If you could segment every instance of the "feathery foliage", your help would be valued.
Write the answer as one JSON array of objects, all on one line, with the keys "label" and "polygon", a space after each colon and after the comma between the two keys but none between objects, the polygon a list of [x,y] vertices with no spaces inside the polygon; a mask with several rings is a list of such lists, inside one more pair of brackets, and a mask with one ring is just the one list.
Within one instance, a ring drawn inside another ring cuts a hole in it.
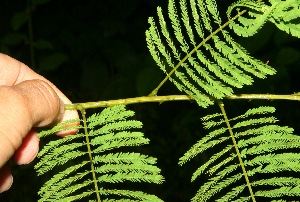
[{"label": "feathery foliage", "polygon": [[[84,112],[81,126],[71,126],[76,120],[60,124],[49,130],[41,132],[38,136],[43,137],[48,136],[56,132],[75,128],[84,130],[84,132],[49,142],[38,154],[40,161],[34,166],[39,175],[45,174],[51,170],[55,169],[56,174],[49,180],[44,185],[39,192],[41,199],[38,201],[73,201],[84,198],[97,198],[97,201],[108,201],[161,201],[158,197],[138,191],[111,189],[108,183],[136,182],[144,182],[161,184],[164,180],[160,173],[160,169],[155,166],[157,160],[152,157],[133,152],[128,152],[124,147],[138,146],[148,144],[149,140],[140,132],[135,130],[142,127],[142,123],[138,121],[128,119],[134,115],[134,111],[125,110],[125,105],[118,105],[113,107],[104,109],[100,114],[95,114],[86,119]],[[67,164],[66,168],[62,166]]]},{"label": "feathery foliage", "polygon": [[169,0],[168,9],[169,21],[166,20],[160,7],[157,9],[159,25],[156,24],[154,18],[149,18],[150,27],[146,32],[146,36],[148,47],[152,56],[162,71],[166,73],[168,78],[173,82],[180,91],[183,91],[195,99],[200,106],[206,107],[214,103],[211,98],[220,99],[233,94],[233,88],[240,88],[244,85],[250,85],[254,82],[252,76],[264,78],[275,73],[274,69],[250,56],[245,49],[235,42],[225,29],[231,23],[243,13],[239,13],[222,25],[215,0],[179,0],[178,6],[174,0]]},{"label": "feathery foliage", "polygon": [[272,107],[261,107],[248,110],[245,114],[231,119],[224,118],[219,118],[218,114],[215,116],[210,115],[203,118],[204,122],[204,127],[211,130],[206,136],[202,138],[180,158],[179,164],[183,165],[202,152],[207,151],[214,154],[192,174],[192,182],[206,174],[208,175],[208,181],[201,186],[191,201],[206,201],[214,197],[215,201],[249,201],[254,198],[259,201],[279,200],[286,196],[296,197],[300,197],[300,178],[298,178],[300,170],[300,154],[295,149],[300,149],[300,136],[293,134],[293,129],[288,127],[276,125],[277,118],[268,115],[276,110]]},{"label": "feathery foliage", "polygon": [[[147,45],[156,63],[179,90],[194,98],[200,107],[207,107],[217,101],[222,113],[211,114],[202,118],[204,125],[210,132],[189,149],[179,161],[181,166],[205,151],[213,153],[210,159],[198,168],[191,177],[193,182],[208,173],[209,180],[201,186],[191,201],[206,201],[210,199],[217,201],[258,201],[274,200],[283,201],[284,197],[300,197],[300,178],[295,177],[300,170],[300,155],[296,151],[300,146],[300,137],[293,134],[293,128],[276,125],[276,118],[268,115],[275,112],[274,107],[261,107],[249,110],[242,115],[228,119],[221,99],[233,94],[233,89],[253,84],[253,76],[260,78],[275,74],[275,70],[266,64],[250,56],[245,49],[235,42],[226,28],[231,28],[237,34],[245,37],[254,35],[268,21],[272,22],[280,29],[299,38],[299,0],[270,0],[268,4],[260,1],[241,0],[231,5],[227,11],[228,21],[224,23],[220,17],[215,0],[169,0],[168,9],[168,19],[165,19],[162,9],[158,7],[158,24],[153,17],[149,18],[150,27],[146,32]],[[105,109],[99,114],[95,114],[86,119],[84,109],[81,110],[83,117],[80,126],[73,126],[77,120],[58,125],[50,130],[40,133],[40,138],[62,130],[73,129],[82,129],[83,133],[52,141],[39,153],[40,161],[35,167],[40,175],[55,169],[59,171],[40,189],[41,201],[72,201],[82,199],[97,199],[89,201],[162,201],[155,196],[138,191],[111,188],[115,183],[134,182],[162,183],[164,179],[160,174],[160,170],[155,166],[156,162],[155,158],[133,152],[123,151],[125,148],[147,144],[149,140],[136,130],[142,127],[141,122],[127,119],[133,116],[134,112],[125,110],[124,104]],[[159,86],[150,94],[156,96]]]},{"label": "feathery foliage", "polygon": [[284,0],[286,1],[278,0],[269,0],[269,5],[262,2],[253,1],[249,0],[241,0],[231,5],[228,10],[227,13],[228,18],[230,18],[233,11],[235,8],[238,12],[242,8],[247,8],[248,12],[246,13],[249,15],[248,18],[243,16],[239,17],[238,21],[241,25],[234,22],[230,24],[233,29],[238,35],[246,37],[254,35],[265,23],[269,21],[276,25],[280,30],[284,31],[293,36],[300,38],[300,23],[299,25],[300,17],[300,10],[299,6],[300,2],[299,0]]}]

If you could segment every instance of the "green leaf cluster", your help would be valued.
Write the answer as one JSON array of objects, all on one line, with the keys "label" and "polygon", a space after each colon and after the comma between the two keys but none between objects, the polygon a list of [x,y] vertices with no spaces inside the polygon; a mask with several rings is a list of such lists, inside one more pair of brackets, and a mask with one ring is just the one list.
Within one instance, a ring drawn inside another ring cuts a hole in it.
[{"label": "green leaf cluster", "polygon": [[240,14],[231,19],[223,25],[214,0],[180,0],[177,7],[175,1],[170,0],[168,6],[169,21],[166,20],[159,6],[157,10],[158,16],[158,26],[153,17],[149,18],[150,27],[146,32],[146,37],[149,50],[156,63],[179,90],[184,92],[194,98],[201,107],[206,107],[214,103],[212,99],[220,99],[233,94],[233,88],[241,88],[245,85],[250,85],[254,82],[252,76],[260,78],[264,78],[268,75],[273,75],[276,71],[267,65],[249,55],[246,50],[236,43],[225,28],[227,25],[232,23],[234,19],[239,17]]},{"label": "green leaf cluster", "polygon": [[53,176],[44,185],[39,192],[41,199],[38,201],[73,201],[86,198],[90,199],[95,197],[99,201],[117,201],[121,200],[126,201],[161,201],[158,197],[138,191],[114,189],[107,185],[126,182],[143,182],[160,184],[165,180],[160,174],[160,169],[156,167],[156,158],[145,155],[139,153],[126,151],[126,147],[140,146],[149,143],[149,139],[145,138],[142,132],[136,131],[142,127],[142,123],[138,121],[129,119],[134,115],[134,111],[126,110],[124,105],[118,105],[113,107],[104,109],[101,113],[95,114],[86,119],[83,112],[83,126],[74,126],[78,120],[75,120],[60,124],[47,131],[40,132],[39,136],[44,137],[63,130],[78,129],[84,129],[84,132],[51,141],[40,151],[38,156],[41,160],[34,166],[40,176],[55,168],[58,173]]},{"label": "green leaf cluster", "polygon": [[228,10],[227,13],[228,18],[230,18],[233,10],[237,10],[238,12],[242,9],[246,8],[248,11],[247,13],[249,17],[240,16],[238,19],[239,24],[235,22],[231,23],[230,25],[237,34],[245,37],[252,36],[268,21],[276,25],[279,29],[288,33],[295,37],[300,38],[300,24],[299,26],[300,15],[299,0],[284,0],[286,1],[278,0],[269,0],[269,4],[250,0],[241,0],[231,5]]},{"label": "green leaf cluster", "polygon": [[[300,178],[298,178],[300,170],[300,155],[292,149],[299,149],[300,145],[300,136],[293,134],[293,129],[289,127],[276,125],[277,119],[269,114],[274,113],[275,108],[271,107],[260,107],[249,110],[242,115],[228,120],[231,127],[226,126],[226,120],[224,118],[218,119],[217,116],[209,116],[203,118],[205,127],[209,128],[210,132],[202,138],[187,151],[179,160],[179,164],[183,165],[201,153],[206,152],[213,153],[206,162],[195,171],[192,176],[192,181],[199,180],[203,175],[207,175],[209,180],[200,187],[192,201],[207,201],[217,194],[222,193],[215,201],[250,201],[251,197],[248,190],[249,186],[253,192],[253,197],[257,198],[261,201],[270,201],[271,199],[281,199],[286,196],[300,197],[299,187],[300,183]],[[232,137],[228,136],[229,129],[234,133]],[[249,181],[245,180],[246,176]],[[246,168],[243,171],[242,167]]]}]

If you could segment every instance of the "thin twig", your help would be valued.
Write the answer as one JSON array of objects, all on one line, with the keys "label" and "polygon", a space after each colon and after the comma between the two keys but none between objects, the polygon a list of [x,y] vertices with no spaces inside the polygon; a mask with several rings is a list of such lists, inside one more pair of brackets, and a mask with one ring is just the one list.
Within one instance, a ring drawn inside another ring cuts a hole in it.
[{"label": "thin twig", "polygon": [[[122,104],[126,105],[131,104],[143,103],[152,102],[157,102],[161,103],[169,101],[191,101],[194,99],[193,98],[187,95],[170,95],[166,96],[147,96],[132,98],[121,99],[115,100],[102,101],[92,102],[81,103],[67,104],[65,105],[65,109],[68,110],[78,110],[78,106],[80,106],[84,108],[84,109],[93,108],[109,107],[112,106]],[[294,93],[296,94],[286,95],[264,94],[241,94],[228,96],[223,99],[243,99],[252,100],[256,99],[269,100],[293,100],[300,101],[300,94]]]}]

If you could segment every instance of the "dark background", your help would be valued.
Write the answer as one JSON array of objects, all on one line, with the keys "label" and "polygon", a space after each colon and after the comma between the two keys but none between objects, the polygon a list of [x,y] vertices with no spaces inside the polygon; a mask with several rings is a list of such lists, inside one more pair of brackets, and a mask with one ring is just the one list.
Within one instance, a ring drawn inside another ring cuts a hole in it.
[{"label": "dark background", "polygon": [[[162,6],[166,12],[166,1],[150,0],[112,0],[106,1],[96,0],[84,1],[64,0],[0,1],[0,51],[20,60],[51,81],[56,85],[74,102],[82,102],[144,96],[149,94],[163,78],[163,74],[153,61],[147,49],[144,32],[148,28],[147,17],[156,15],[156,6]],[[201,123],[199,118],[217,109],[214,105],[207,110],[198,108],[196,104],[191,102],[177,102],[179,103],[147,104],[141,104],[128,106],[136,112],[136,118],[144,123],[144,130],[146,137],[150,138],[150,144],[142,148],[142,152],[158,158],[158,164],[167,180],[163,185],[144,186],[148,190],[166,201],[188,201],[196,191],[201,179],[194,183],[190,183],[191,175],[199,165],[199,161],[206,158],[205,155],[180,168],[177,163],[180,156],[200,138],[203,131]],[[252,55],[267,62],[278,70],[277,75],[264,80],[256,80],[256,85],[237,90],[236,93],[268,93],[289,94],[300,91],[299,48],[299,40],[291,37],[280,31],[271,24],[266,24],[261,32],[257,35],[248,39],[235,38],[247,48]],[[43,180],[37,176],[33,168],[34,162],[26,166],[17,166],[13,165],[14,183],[9,191],[0,195],[0,201],[37,201],[37,192]],[[233,115],[243,112],[246,108],[260,104],[277,106],[276,116],[281,120],[279,124],[293,126],[299,134],[300,129],[299,125],[300,115],[299,103],[295,101],[225,101],[229,114]],[[171,84],[167,83],[160,91],[158,95],[180,94]],[[31,15],[33,29],[28,29],[28,10]],[[221,14],[228,6],[224,4],[219,6]],[[33,42],[31,42],[29,30],[32,30]]]}]

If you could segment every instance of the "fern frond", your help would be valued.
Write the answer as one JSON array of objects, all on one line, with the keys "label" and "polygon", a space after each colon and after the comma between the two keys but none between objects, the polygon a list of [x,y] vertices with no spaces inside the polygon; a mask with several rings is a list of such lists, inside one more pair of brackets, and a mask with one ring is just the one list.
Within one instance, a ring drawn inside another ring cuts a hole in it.
[{"label": "fern frond", "polygon": [[42,193],[47,191],[45,190],[49,190],[53,184],[57,184],[64,179],[69,175],[86,165],[89,162],[87,161],[83,161],[83,162],[77,165],[71,166],[66,169],[63,171],[53,176],[53,178],[52,178],[45,183],[43,187],[40,191]]},{"label": "fern frond", "polygon": [[[221,151],[215,154],[204,164],[199,167],[193,174],[191,180],[192,181],[196,180],[196,178],[200,176],[209,166],[225,154],[234,147],[231,145],[228,146]],[[181,166],[183,163],[179,162]]]},{"label": "fern frond", "polygon": [[51,152],[50,154],[45,155],[43,159],[38,163],[36,164],[35,169],[37,169],[40,175],[45,173],[53,169],[54,167],[66,164],[68,162],[84,155],[86,155],[86,152],[76,151],[67,152],[69,153],[65,153],[55,154]]},{"label": "fern frond", "polygon": [[137,163],[133,164],[106,164],[96,168],[96,172],[101,173],[111,173],[109,172],[124,173],[136,172],[145,173],[151,173],[151,174],[155,173],[159,173],[161,171],[155,166],[149,165],[141,163]]},{"label": "fern frond", "polygon": [[208,115],[204,117],[201,118],[202,121],[207,121],[216,117],[224,116],[220,113],[216,113],[214,114]]},{"label": "fern frond", "polygon": [[255,182],[253,182],[253,186],[265,185],[282,186],[298,186],[300,185],[300,181],[299,178],[289,177],[276,177],[267,179],[261,180],[259,180]]},{"label": "fern frond", "polygon": [[222,124],[226,121],[223,119],[216,121],[208,121],[203,124],[204,126],[204,128],[208,129],[212,127],[214,127]]},{"label": "fern frond", "polygon": [[239,117],[244,118],[254,115],[259,114],[264,114],[273,113],[275,112],[275,108],[266,106],[260,106],[260,107],[252,109],[247,110],[246,113],[245,113],[241,116]]},{"label": "fern frond", "polygon": [[76,176],[65,177],[61,180],[56,183],[52,184],[48,183],[50,185],[48,186],[44,186],[38,193],[39,195],[43,195],[41,201],[46,201],[52,198],[53,199],[57,200],[65,198],[66,196],[76,192],[76,190],[83,188],[93,183],[91,180],[87,181],[85,181],[82,183],[75,183],[80,180],[88,174],[90,173],[88,172],[83,172],[85,173],[79,173],[74,175]]},{"label": "fern frond", "polygon": [[152,164],[150,165],[156,164],[156,160],[155,158],[144,155],[142,155],[138,153],[124,153],[120,152],[122,153],[111,153],[106,155],[100,156],[98,155],[94,157],[94,162],[105,163],[139,163],[141,162],[147,164]]},{"label": "fern frond", "polygon": [[[143,182],[160,184],[165,180],[160,174],[160,169],[156,167],[156,159],[142,154],[131,152],[110,152],[120,148],[143,145],[149,143],[149,139],[145,138],[142,132],[134,131],[142,127],[142,123],[134,120],[128,120],[135,115],[133,111],[126,110],[124,105],[120,105],[104,109],[101,113],[95,114],[86,119],[83,112],[83,126],[76,126],[84,129],[84,133],[82,133],[49,142],[41,151],[38,156],[41,160],[34,166],[40,176],[51,170],[60,171],[51,177],[38,192],[41,197],[40,201],[55,201],[59,200],[66,201],[72,201],[87,198],[92,198],[97,195],[97,201],[100,201],[100,197],[108,195],[117,195],[116,199],[111,198],[111,200],[134,201],[141,199],[153,198],[157,201],[162,201],[155,196],[138,191],[121,190],[109,190],[103,191],[107,183],[138,182]],[[65,131],[65,124],[60,124],[47,132],[43,132],[42,136],[48,135],[52,132],[59,132],[60,129]],[[98,190],[98,184],[102,186]]]},{"label": "fern frond", "polygon": [[[53,195],[48,199],[52,199],[52,197],[56,200],[65,199],[67,201],[69,197],[74,197],[74,195],[70,195],[76,193],[76,191],[77,191],[83,188],[88,189],[86,188],[94,182],[91,180],[85,180],[84,182],[71,185],[72,186],[67,186],[63,189],[56,193],[55,197],[53,197]],[[75,175],[75,178],[76,180],[81,179],[82,175],[79,175],[77,178]],[[75,197],[79,197],[82,198],[82,194],[79,194]],[[72,182],[76,182],[72,179],[71,178]],[[68,185],[69,185],[69,183],[65,184]]]},{"label": "fern frond", "polygon": [[[159,26],[155,23],[154,18],[149,18],[150,27],[146,32],[146,40],[151,54],[158,65],[167,75],[166,79],[168,79],[175,84],[178,89],[193,97],[200,106],[206,107],[214,103],[213,99],[220,99],[233,94],[233,88],[241,88],[245,85],[249,85],[253,83],[252,75],[260,78],[264,78],[268,75],[275,73],[275,70],[259,61],[249,56],[246,50],[240,47],[229,35],[225,29],[226,25],[232,23],[231,19],[223,25],[220,18],[215,0],[181,0],[178,2],[173,0],[169,0],[168,9],[169,24],[165,18],[160,7],[157,9]],[[151,93],[156,94],[159,87]]]},{"label": "fern frond", "polygon": [[55,133],[68,130],[78,130],[81,126],[75,123],[79,123],[81,121],[78,119],[71,119],[73,120],[68,120],[62,123],[59,123],[55,125],[55,126],[48,130],[44,130],[38,133],[39,137],[43,137],[54,134]]},{"label": "fern frond", "polygon": [[88,118],[87,119],[88,124],[89,122],[89,127],[94,127],[98,125],[105,125],[105,127],[108,127],[110,125],[107,123],[113,123],[116,121],[124,121],[128,118],[133,116],[135,112],[127,110],[126,109],[124,105],[119,105],[118,107],[115,107],[105,108],[101,113],[97,113],[92,115]]},{"label": "fern frond", "polygon": [[99,147],[94,149],[93,153],[97,153],[102,152],[116,148],[122,147],[125,146],[140,146],[149,143],[149,139],[143,137],[143,133],[137,132],[128,132],[124,131],[126,132],[120,132],[116,134],[108,134],[104,136],[100,136],[96,138],[95,137],[91,143],[93,145],[99,145]]},{"label": "fern frond", "polygon": [[[58,148],[62,146],[63,147],[62,145],[80,138],[84,137],[84,135],[82,134],[77,134],[76,136],[74,135],[70,136],[67,138],[63,138],[56,140],[54,140],[50,142],[46,145],[44,146],[43,150],[42,150],[38,153],[38,157],[42,156],[48,153],[49,153],[50,150],[52,150],[52,148]],[[44,136],[40,136],[38,137],[42,137]],[[42,131],[45,132],[47,131]]]},{"label": "fern frond", "polygon": [[238,10],[241,8],[247,8],[249,11],[249,17],[240,17],[239,20],[240,25],[236,23],[233,23],[229,26],[234,30],[236,34],[246,37],[251,36],[258,32],[265,23],[269,21],[276,25],[280,30],[284,31],[293,36],[300,38],[300,26],[297,22],[300,18],[300,14],[299,1],[295,0],[269,0],[269,4],[265,4],[262,2],[257,3],[256,1],[242,0],[231,5],[228,10],[227,13],[228,18],[230,18],[233,10]]},{"label": "fern frond", "polygon": [[[241,174],[237,174],[226,178],[227,179],[221,180],[222,178],[220,177],[224,177],[223,175],[219,177],[211,178],[212,182],[207,183],[201,187],[191,201],[206,201],[208,200],[224,189],[227,188],[234,183],[239,180],[242,179],[243,175]],[[229,174],[239,167],[236,166],[232,166],[229,171],[231,171],[227,173]]]},{"label": "fern frond", "polygon": [[[247,187],[250,186],[253,191],[253,198],[258,197],[263,201],[269,201],[271,198],[275,200],[284,197],[300,197],[298,178],[290,177],[299,175],[300,169],[300,154],[296,152],[300,147],[300,136],[293,135],[293,129],[285,126],[273,125],[278,120],[269,114],[276,112],[274,107],[262,107],[251,109],[241,115],[231,119],[228,119],[229,123],[214,124],[211,128],[211,132],[200,140],[188,151],[180,158],[179,162],[180,166],[204,151],[213,151],[213,155],[192,174],[192,182],[205,174],[209,174],[209,181],[202,185],[192,200],[193,201],[206,201],[216,196],[216,201],[250,201],[250,194]],[[216,114],[211,116],[207,116],[202,120],[211,122],[220,117]],[[224,132],[230,131],[231,129],[234,134],[235,143],[231,142],[232,138]],[[249,182],[245,182],[244,175],[246,175]],[[227,127],[220,131],[223,125],[227,125]],[[245,168],[243,173],[241,167]],[[276,174],[276,177],[272,176]]]},{"label": "fern frond", "polygon": [[[101,134],[101,135],[109,133],[112,131],[121,131],[132,128],[132,129],[136,128],[140,128],[142,127],[142,123],[138,121],[132,120],[128,120],[126,121],[120,121],[112,123],[109,123],[105,125],[99,129],[95,130],[92,130],[90,134],[91,134],[92,137],[95,134]],[[118,135],[121,135],[121,133],[118,133]],[[116,119],[115,121],[117,121]],[[124,135],[126,135],[125,133]]]},{"label": "fern frond", "polygon": [[98,179],[99,182],[103,182],[116,183],[127,181],[136,182],[144,182],[161,184],[163,182],[162,177],[158,175],[154,175],[141,172],[137,172],[140,170],[136,169],[135,171],[124,173],[119,172],[115,174],[109,174],[101,175]]},{"label": "fern frond", "polygon": [[232,128],[238,128],[248,126],[260,124],[269,123],[273,123],[277,122],[276,118],[274,117],[267,117],[265,118],[251,119],[244,121],[242,121],[234,125]]},{"label": "fern frond", "polygon": [[57,199],[60,201],[64,202],[77,201],[81,199],[86,198],[93,194],[93,191],[90,191],[86,192],[81,192],[80,194],[73,196],[69,196],[62,199]]},{"label": "fern frond", "polygon": [[[240,185],[242,186],[238,186],[234,188],[229,192],[223,196],[219,199],[215,200],[218,202],[229,201],[233,201],[232,199],[236,197],[235,196],[240,194],[246,187],[246,185]],[[240,198],[236,200],[234,200],[239,202],[246,201],[250,201],[250,197],[240,197]]]},{"label": "fern frond", "polygon": [[300,190],[300,188],[298,187],[280,187],[282,188],[272,190],[264,191],[258,191],[257,194],[256,192],[257,196],[266,196],[271,198],[286,196],[293,196],[291,197],[299,196]]},{"label": "fern frond", "polygon": [[204,138],[200,140],[194,145],[193,145],[191,149],[184,154],[184,156],[179,159],[179,164],[181,164],[181,165],[190,160],[194,157],[200,153],[221,143],[230,138],[221,138],[213,140],[211,140],[220,135],[221,135],[227,131],[227,129],[226,128],[222,128],[211,132],[209,135]]}]

